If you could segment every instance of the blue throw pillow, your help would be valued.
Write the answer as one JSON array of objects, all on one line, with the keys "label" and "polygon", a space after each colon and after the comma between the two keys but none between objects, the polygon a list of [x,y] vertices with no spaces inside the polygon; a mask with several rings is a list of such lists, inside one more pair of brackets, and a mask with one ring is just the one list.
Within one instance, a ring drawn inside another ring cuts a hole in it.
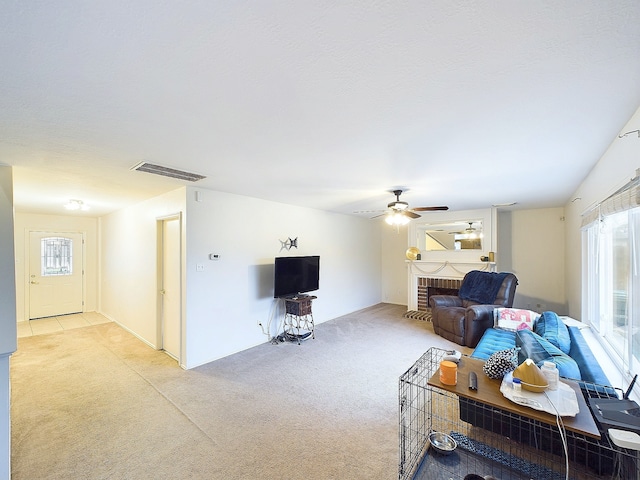
[{"label": "blue throw pillow", "polygon": [[550,361],[556,364],[561,377],[581,380],[581,373],[577,363],[570,357],[562,352],[559,348],[530,330],[521,330],[516,333],[516,346],[520,348],[519,355],[519,364],[528,358],[532,359],[538,367],[542,367],[543,361]]},{"label": "blue throw pillow", "polygon": [[536,333],[560,349],[563,353],[568,354],[571,347],[571,341],[567,327],[558,316],[555,312],[548,311],[542,313],[535,323],[534,330]]}]

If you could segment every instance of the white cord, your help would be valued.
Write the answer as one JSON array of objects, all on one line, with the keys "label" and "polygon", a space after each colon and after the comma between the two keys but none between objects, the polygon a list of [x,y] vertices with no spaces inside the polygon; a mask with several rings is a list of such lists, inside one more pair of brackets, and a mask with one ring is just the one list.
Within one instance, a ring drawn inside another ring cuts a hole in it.
[{"label": "white cord", "polygon": [[258,326],[260,326],[263,334],[269,337],[269,341],[273,338],[271,334],[271,326],[275,313],[275,311],[280,304],[280,299],[277,298],[273,300],[268,319],[266,331],[262,322],[258,321]]},{"label": "white cord", "polygon": [[566,470],[565,479],[569,480],[569,468],[568,449],[566,435],[566,431],[562,420],[557,409],[545,391],[544,394],[547,399],[555,411],[556,423],[562,440],[565,458],[565,466]]}]

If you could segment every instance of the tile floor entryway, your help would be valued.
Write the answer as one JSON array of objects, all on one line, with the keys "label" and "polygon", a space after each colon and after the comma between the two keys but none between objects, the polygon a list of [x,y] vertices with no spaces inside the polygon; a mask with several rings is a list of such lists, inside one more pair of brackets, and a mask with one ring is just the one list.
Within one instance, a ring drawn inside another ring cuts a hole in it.
[{"label": "tile floor entryway", "polygon": [[81,313],[50,317],[22,322],[18,322],[17,327],[18,338],[59,332],[72,329],[112,322],[108,318],[96,312],[85,312]]}]

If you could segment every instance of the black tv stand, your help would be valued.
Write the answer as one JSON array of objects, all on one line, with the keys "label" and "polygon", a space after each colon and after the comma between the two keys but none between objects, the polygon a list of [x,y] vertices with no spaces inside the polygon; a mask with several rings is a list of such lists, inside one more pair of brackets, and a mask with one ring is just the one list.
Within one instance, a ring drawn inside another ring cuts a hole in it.
[{"label": "black tv stand", "polygon": [[315,329],[312,311],[312,301],[318,297],[310,295],[295,295],[297,296],[283,298],[285,302],[285,314],[283,332],[282,336],[287,340],[296,341],[300,344],[302,340],[306,339],[310,336],[315,339]]}]

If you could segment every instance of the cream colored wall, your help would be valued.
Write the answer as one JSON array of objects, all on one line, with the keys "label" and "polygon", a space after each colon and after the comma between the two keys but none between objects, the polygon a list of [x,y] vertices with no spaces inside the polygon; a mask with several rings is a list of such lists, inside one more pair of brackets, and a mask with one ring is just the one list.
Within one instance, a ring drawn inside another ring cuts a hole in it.
[{"label": "cream colored wall", "polygon": [[513,272],[519,279],[514,306],[540,312],[550,310],[560,314],[568,314],[568,309],[565,291],[565,230],[564,207],[553,208],[507,211],[498,213],[498,225],[497,270]]},{"label": "cream colored wall", "polygon": [[381,244],[381,255],[380,255],[382,270],[381,280],[382,296],[382,302],[403,305],[407,305],[408,292],[407,271],[408,267],[406,260],[405,253],[408,247],[408,226],[402,226],[398,229],[390,226],[382,220],[375,223],[379,225],[380,230]]},{"label": "cream colored wall", "polygon": [[28,258],[29,231],[78,232],[85,234],[84,258],[85,273],[84,278],[84,311],[98,311],[98,219],[90,217],[67,215],[46,215],[16,212],[15,217],[16,282],[17,316],[17,321],[25,321],[29,319]]},{"label": "cream colored wall", "polygon": [[158,296],[157,269],[157,221],[161,217],[185,212],[185,187],[139,203],[100,218],[100,276],[101,294],[100,309],[102,313],[136,335],[151,346],[157,346],[157,300]]}]

